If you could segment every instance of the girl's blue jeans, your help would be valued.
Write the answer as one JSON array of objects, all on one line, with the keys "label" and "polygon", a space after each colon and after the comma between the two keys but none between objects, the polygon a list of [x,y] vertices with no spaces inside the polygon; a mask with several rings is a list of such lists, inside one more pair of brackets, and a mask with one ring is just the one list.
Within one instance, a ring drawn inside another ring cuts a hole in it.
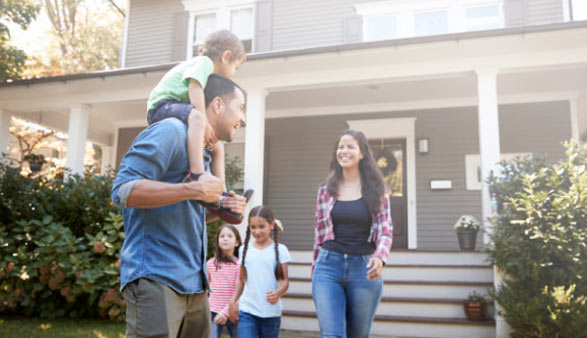
[{"label": "girl's blue jeans", "polygon": [[377,307],[380,301],[383,287],[383,279],[367,280],[367,264],[372,255],[348,255],[322,249],[319,253],[314,270],[312,282],[312,288],[313,298],[318,318],[322,338],[359,338],[368,337]]},{"label": "girl's blue jeans", "polygon": [[273,317],[265,318],[256,316],[249,313],[240,311],[239,313],[237,329],[238,334],[238,338],[278,338],[281,322],[281,317]]}]

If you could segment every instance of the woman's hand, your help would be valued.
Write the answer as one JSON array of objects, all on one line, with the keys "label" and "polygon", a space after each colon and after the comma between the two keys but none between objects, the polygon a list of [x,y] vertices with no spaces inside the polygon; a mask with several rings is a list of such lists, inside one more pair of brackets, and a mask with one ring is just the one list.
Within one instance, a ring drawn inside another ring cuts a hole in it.
[{"label": "woman's hand", "polygon": [[214,323],[220,325],[225,325],[227,321],[227,317],[222,313],[217,313],[214,319]]},{"label": "woman's hand", "polygon": [[372,280],[373,280],[377,279],[381,277],[383,267],[383,263],[381,259],[377,257],[371,257],[367,265],[367,268],[370,268],[367,273],[367,279]]}]

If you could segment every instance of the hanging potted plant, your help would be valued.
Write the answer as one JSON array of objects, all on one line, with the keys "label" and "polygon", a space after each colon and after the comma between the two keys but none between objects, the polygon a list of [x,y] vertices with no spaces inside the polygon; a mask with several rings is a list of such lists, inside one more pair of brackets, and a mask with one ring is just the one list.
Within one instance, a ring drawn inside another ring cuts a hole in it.
[{"label": "hanging potted plant", "polygon": [[472,251],[475,249],[477,232],[479,231],[480,227],[480,223],[474,216],[468,215],[462,215],[457,221],[454,226],[457,233],[460,249],[466,251]]},{"label": "hanging potted plant", "polygon": [[486,313],[486,299],[481,295],[475,291],[469,293],[467,298],[463,303],[464,310],[467,318],[472,321],[480,321],[485,319]]},{"label": "hanging potted plant", "polygon": [[42,166],[45,162],[45,158],[44,155],[38,154],[29,154],[24,157],[24,158],[29,164],[30,170],[33,172],[37,172],[41,170]]}]

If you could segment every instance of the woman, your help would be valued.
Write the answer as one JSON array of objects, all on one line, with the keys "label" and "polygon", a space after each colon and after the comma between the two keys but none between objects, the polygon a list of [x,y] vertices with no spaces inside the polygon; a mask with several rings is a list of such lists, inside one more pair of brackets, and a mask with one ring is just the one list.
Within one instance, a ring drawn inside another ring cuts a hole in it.
[{"label": "woman", "polygon": [[334,151],[330,172],[325,182],[318,189],[316,212],[312,287],[314,300],[322,337],[346,337],[353,338],[368,337],[376,309],[380,301],[383,285],[381,274],[392,244],[392,227],[389,200],[382,176],[371,153],[365,136],[361,131],[347,130],[340,134]]}]

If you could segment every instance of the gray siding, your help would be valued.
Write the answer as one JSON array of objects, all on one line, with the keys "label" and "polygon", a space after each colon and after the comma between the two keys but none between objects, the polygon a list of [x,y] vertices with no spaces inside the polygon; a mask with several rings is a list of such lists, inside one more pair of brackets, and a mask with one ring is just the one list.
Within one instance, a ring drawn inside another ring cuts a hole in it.
[{"label": "gray siding", "polygon": [[[458,248],[457,240],[452,225],[461,214],[472,214],[480,218],[480,192],[465,190],[465,154],[478,154],[478,139],[476,107],[406,112],[346,115],[342,116],[323,116],[266,120],[266,134],[268,166],[266,180],[266,202],[283,222],[285,228],[284,243],[293,249],[308,249],[312,247],[316,191],[318,184],[326,177],[337,134],[348,126],[345,121],[355,119],[402,117],[416,117],[416,138],[428,137],[431,151],[425,155],[416,155],[418,244],[420,249],[432,249],[449,250]],[[559,142],[570,138],[570,116],[567,102],[500,106],[501,152],[532,152],[547,153],[552,160],[562,157],[564,152]],[[452,179],[453,189],[445,191],[433,191],[429,189],[431,179]],[[482,239],[478,236],[479,245]]]},{"label": "gray siding", "polygon": [[125,62],[125,67],[131,67],[167,63],[185,59],[187,23],[186,14],[180,0],[131,0],[127,42],[127,50]]},{"label": "gray siding", "polygon": [[[255,28],[255,47],[257,52],[273,50],[283,50],[349,43],[361,41],[361,20],[352,6],[367,0],[263,0],[257,3],[257,16]],[[185,58],[187,34],[187,14],[180,0],[132,0],[130,4],[126,59],[126,67],[150,65],[182,60]],[[515,26],[545,24],[563,21],[562,0],[505,0],[504,5],[506,27]]]}]

